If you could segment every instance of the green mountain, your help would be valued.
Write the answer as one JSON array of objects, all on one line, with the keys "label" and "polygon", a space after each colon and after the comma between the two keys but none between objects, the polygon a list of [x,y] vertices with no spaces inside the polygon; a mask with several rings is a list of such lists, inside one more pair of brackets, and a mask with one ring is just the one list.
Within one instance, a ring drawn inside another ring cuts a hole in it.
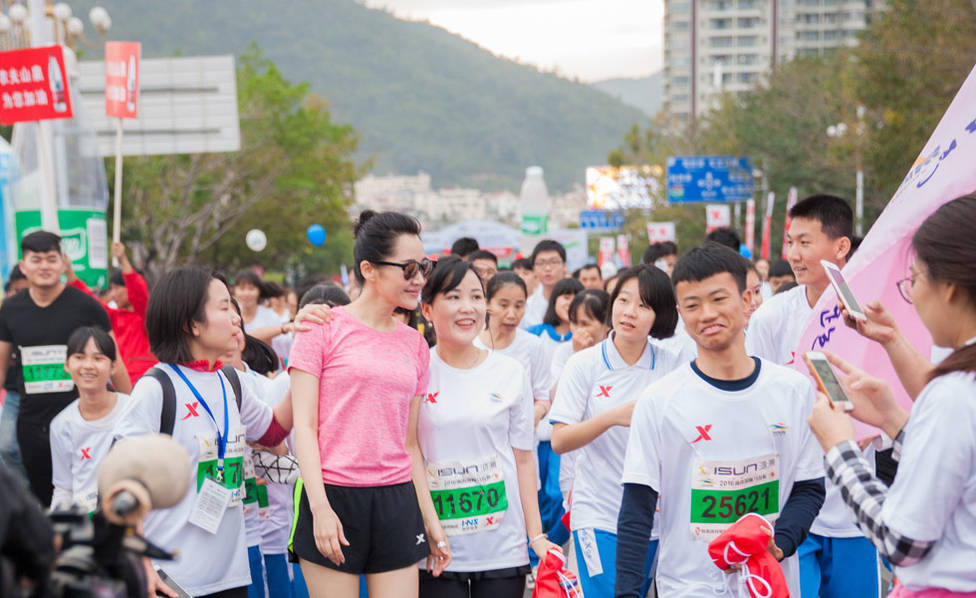
[{"label": "green mountain", "polygon": [[663,79],[661,71],[648,76],[640,78],[624,78],[610,79],[594,82],[593,86],[619,99],[626,104],[638,108],[651,117],[655,116],[660,110],[662,106],[662,92]]},{"label": "green mountain", "polygon": [[500,58],[473,43],[428,23],[403,21],[384,11],[367,8],[351,0],[169,0],[76,0],[71,3],[77,14],[84,17],[95,3],[105,6],[114,20],[109,39],[143,42],[143,57],[229,53],[239,54],[255,41],[292,81],[309,81],[312,90],[328,99],[338,120],[351,123],[361,135],[360,157],[373,157],[375,174],[429,172],[436,186],[456,184],[517,191],[528,165],[543,165],[550,190],[565,190],[582,180],[586,165],[604,164],[608,150],[617,147],[632,123],[648,124],[648,116],[597,89]]}]

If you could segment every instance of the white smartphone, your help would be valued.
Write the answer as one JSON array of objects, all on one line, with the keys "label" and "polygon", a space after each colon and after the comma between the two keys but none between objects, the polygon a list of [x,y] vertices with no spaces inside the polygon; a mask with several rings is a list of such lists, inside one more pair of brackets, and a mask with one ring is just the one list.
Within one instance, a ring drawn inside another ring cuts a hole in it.
[{"label": "white smartphone", "polygon": [[852,410],[854,405],[844,391],[837,377],[825,355],[821,352],[811,351],[804,354],[804,358],[811,373],[817,382],[819,388],[830,400],[834,404],[841,404],[846,411]]},{"label": "white smartphone", "polygon": [[853,293],[842,274],[841,270],[834,263],[824,260],[820,260],[838,296],[845,306],[849,315],[857,320],[867,321],[867,318]]}]

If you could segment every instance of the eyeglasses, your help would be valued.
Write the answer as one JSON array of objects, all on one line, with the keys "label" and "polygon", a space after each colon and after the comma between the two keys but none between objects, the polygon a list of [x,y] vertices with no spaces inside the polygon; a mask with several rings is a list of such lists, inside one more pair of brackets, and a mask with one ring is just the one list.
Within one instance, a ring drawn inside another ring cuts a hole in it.
[{"label": "eyeglasses", "polygon": [[563,264],[563,260],[559,259],[552,259],[548,260],[535,260],[534,265],[542,268],[551,267],[556,267]]},{"label": "eyeglasses", "polygon": [[896,282],[896,286],[903,299],[909,304],[913,304],[912,291],[913,281],[911,277],[906,277]]},{"label": "eyeglasses", "polygon": [[405,280],[411,280],[416,276],[419,271],[425,279],[431,274],[436,262],[426,258],[421,261],[411,259],[401,263],[385,261],[372,261],[373,264],[398,267],[403,271]]}]

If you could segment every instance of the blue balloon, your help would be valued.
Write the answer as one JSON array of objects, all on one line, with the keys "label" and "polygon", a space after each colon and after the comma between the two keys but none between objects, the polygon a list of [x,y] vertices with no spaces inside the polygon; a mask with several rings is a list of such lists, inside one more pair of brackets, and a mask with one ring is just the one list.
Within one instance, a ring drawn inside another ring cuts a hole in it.
[{"label": "blue balloon", "polygon": [[314,224],[309,226],[306,232],[307,238],[310,243],[315,246],[321,246],[325,243],[326,237],[326,231],[320,224]]}]

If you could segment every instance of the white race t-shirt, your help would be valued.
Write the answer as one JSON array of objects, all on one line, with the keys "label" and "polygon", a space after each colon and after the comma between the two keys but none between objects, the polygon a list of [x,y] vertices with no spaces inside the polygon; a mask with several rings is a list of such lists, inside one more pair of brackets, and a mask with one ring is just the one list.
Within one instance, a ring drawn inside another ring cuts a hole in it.
[{"label": "white race t-shirt", "polygon": [[[144,522],[145,535],[152,542],[167,550],[178,549],[180,554],[172,561],[155,562],[192,595],[205,595],[251,584],[243,511],[240,501],[236,501],[226,510],[215,535],[189,522],[197,495],[198,468],[203,443],[217,446],[217,423],[221,432],[227,429],[224,419],[221,378],[226,391],[230,429],[226,455],[242,454],[245,439],[252,442],[259,440],[267,430],[273,418],[272,409],[255,398],[247,384],[242,384],[242,406],[239,414],[231,383],[215,372],[202,372],[182,366],[178,366],[211,408],[216,424],[180,377],[175,374],[168,365],[159,365],[172,381],[176,397],[176,413],[173,437],[189,452],[191,464],[190,488],[183,500],[172,508],[150,511]],[[159,433],[162,390],[155,378],[143,376],[132,391],[132,406],[120,421],[116,436],[121,438]]]},{"label": "white race t-shirt", "polygon": [[117,393],[117,402],[112,411],[98,420],[88,421],[83,418],[79,409],[80,399],[76,399],[57,415],[50,424],[50,441],[51,445],[53,494],[52,505],[66,507],[75,503],[89,512],[96,510],[98,500],[97,473],[99,465],[111,447],[113,440],[113,428],[131,404],[128,395]]},{"label": "white race t-shirt", "polygon": [[[271,326],[280,327],[284,322],[281,316],[280,316],[269,307],[258,305],[254,319],[249,322],[244,324],[245,331],[249,333],[254,330],[259,328]],[[279,334],[273,337],[270,344],[277,352],[278,348],[286,346],[290,351],[291,337],[290,335]],[[279,353],[279,357],[287,358],[287,352],[284,356]]]},{"label": "white race t-shirt", "polygon": [[493,352],[479,365],[470,369],[458,369],[445,364],[435,349],[430,356],[428,397],[421,405],[418,426],[418,439],[424,459],[433,500],[441,515],[442,525],[450,537],[452,559],[447,571],[482,571],[521,566],[529,563],[524,514],[521,505],[514,449],[532,451],[534,446],[531,389],[525,369],[512,358]]},{"label": "white race t-shirt", "polygon": [[976,375],[959,372],[937,377],[925,387],[915,402],[905,429],[904,441],[897,473],[883,506],[882,518],[888,527],[913,539],[935,541],[935,545],[921,561],[910,567],[896,567],[896,576],[907,589],[917,591],[927,588],[941,588],[962,593],[976,592],[976,475]]},{"label": "white race t-shirt", "polygon": [[[778,364],[793,366],[794,359],[802,359],[802,355],[795,354],[803,332],[809,322],[813,312],[806,298],[805,286],[801,285],[773,297],[759,307],[750,320],[746,341],[747,353]],[[840,538],[858,537],[863,535],[841,497],[839,488],[829,479],[825,479],[826,495],[825,502],[811,528],[811,532],[822,536]],[[875,463],[875,449],[869,446],[864,453],[873,470]]]},{"label": "white race t-shirt", "polygon": [[[780,513],[796,481],[822,478],[824,474],[821,451],[806,421],[814,401],[813,389],[807,379],[791,369],[762,360],[758,375],[749,386],[740,390],[722,390],[700,376],[689,363],[649,386],[642,394],[634,411],[622,478],[623,483],[647,485],[658,492],[660,545],[658,555],[657,582],[660,595],[669,597],[736,596],[726,590],[726,574],[713,565],[707,551],[707,541],[695,538],[692,523],[692,479],[699,466],[713,467],[709,462],[722,462],[730,468],[752,470],[756,460],[778,454],[778,505]],[[797,563],[795,555],[783,561],[783,569],[792,595],[799,596]]]},{"label": "white race t-shirt", "polygon": [[548,308],[548,301],[543,295],[541,283],[532,294],[527,298],[525,310],[523,317],[519,325],[520,328],[526,329],[532,326],[542,323],[543,319]]},{"label": "white race t-shirt", "polygon": [[[286,554],[293,514],[293,483],[281,483],[266,478],[269,506],[266,512],[258,511],[261,522],[261,549],[264,554]],[[290,387],[290,376],[284,372],[279,374],[273,379],[266,379],[267,383],[261,381],[264,391],[256,396],[273,408],[284,398]],[[293,432],[286,443],[289,447],[289,455],[271,461],[269,455],[269,462],[276,465],[278,474],[289,468],[298,467],[290,441]]]},{"label": "white race t-shirt", "polygon": [[549,400],[552,383],[549,364],[544,346],[540,338],[522,329],[517,329],[515,337],[510,345],[502,349],[493,348],[485,345],[477,336],[474,343],[478,348],[492,350],[500,354],[511,357],[524,366],[528,372],[532,389],[532,398],[536,400]]},{"label": "white race t-shirt", "polygon": [[[680,356],[661,346],[658,340],[649,338],[643,354],[634,365],[627,365],[612,342],[613,332],[611,336],[596,345],[576,353],[567,362],[560,381],[550,416],[552,423],[578,424],[627,402],[636,400],[648,384],[663,377],[681,364]],[[616,534],[616,524],[623,493],[621,478],[629,428],[614,425],[588,444],[576,450],[577,454],[571,504],[571,530],[593,528]]]}]

